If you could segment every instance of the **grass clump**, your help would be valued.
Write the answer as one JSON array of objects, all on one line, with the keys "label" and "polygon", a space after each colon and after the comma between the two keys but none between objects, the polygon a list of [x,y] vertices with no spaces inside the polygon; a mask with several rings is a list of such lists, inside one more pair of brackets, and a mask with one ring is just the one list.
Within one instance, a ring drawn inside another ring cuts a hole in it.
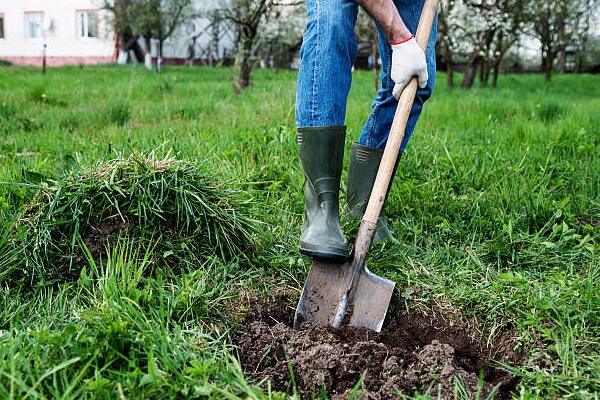
[{"label": "grass clump", "polygon": [[48,105],[53,106],[57,106],[64,107],[68,104],[66,102],[48,93],[48,91],[45,87],[41,86],[32,86],[28,92],[28,96],[29,100],[36,103]]},{"label": "grass clump", "polygon": [[10,103],[5,101],[1,101],[3,102],[0,102],[0,123],[7,121],[14,117],[17,114],[16,107]]},{"label": "grass clump", "polygon": [[563,115],[565,111],[563,107],[559,104],[555,102],[547,102],[538,106],[538,116],[543,122],[547,124],[553,122],[558,119]]},{"label": "grass clump", "polygon": [[12,102],[2,100],[0,103],[0,133],[9,133],[14,130],[19,129],[24,125],[21,121],[22,119],[19,115],[17,108]]},{"label": "grass clump", "polygon": [[106,118],[109,123],[119,126],[123,126],[130,121],[131,117],[131,108],[129,104],[125,102],[119,101],[110,105],[107,110],[106,114]]},{"label": "grass clump", "polygon": [[226,260],[242,257],[253,248],[252,239],[255,224],[247,215],[248,202],[243,193],[230,188],[231,183],[216,181],[194,164],[170,158],[157,159],[141,154],[135,154],[126,158],[120,157],[79,173],[68,174],[62,180],[45,182],[39,185],[39,192],[18,220],[16,230],[19,237],[15,243],[24,245],[24,267],[12,269],[21,272],[17,279],[40,283],[73,279],[78,275],[87,252],[96,260],[102,260],[108,245],[114,244],[119,237],[131,237],[148,242],[168,265],[180,265],[216,256]]}]

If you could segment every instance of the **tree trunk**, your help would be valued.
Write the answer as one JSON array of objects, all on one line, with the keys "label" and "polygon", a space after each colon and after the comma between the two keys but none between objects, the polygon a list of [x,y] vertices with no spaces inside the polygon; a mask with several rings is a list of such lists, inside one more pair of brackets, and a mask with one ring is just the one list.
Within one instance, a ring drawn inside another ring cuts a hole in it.
[{"label": "tree trunk", "polygon": [[499,74],[500,66],[502,58],[498,57],[495,61],[493,67],[493,72],[492,85],[494,89],[495,87],[496,89],[498,80]]},{"label": "tree trunk", "polygon": [[588,49],[588,41],[589,43],[591,25],[590,21],[592,14],[591,12],[587,12],[585,18],[584,27],[582,32],[581,39],[580,47],[577,53],[576,62],[576,73],[583,73],[584,58],[586,53]]},{"label": "tree trunk", "polygon": [[190,40],[188,44],[187,58],[186,63],[189,67],[193,66],[196,58],[196,45],[198,37],[198,36],[195,35],[190,38]]},{"label": "tree trunk", "polygon": [[121,35],[117,35],[117,43],[118,49],[117,64],[119,65],[123,65],[127,64],[129,57],[129,50],[125,41],[125,38]]},{"label": "tree trunk", "polygon": [[490,70],[490,65],[489,60],[485,59],[481,62],[480,69],[480,85],[483,86],[487,86],[489,80]]},{"label": "tree trunk", "polygon": [[454,79],[453,58],[452,47],[449,39],[446,35],[443,40],[444,46],[444,53],[446,65],[447,79],[447,87],[451,89],[454,85]]},{"label": "tree trunk", "polygon": [[[481,68],[480,77],[481,83],[485,78],[485,64],[487,64],[487,54],[489,54],[489,49],[495,30],[488,30],[472,54],[468,64],[462,84],[462,88],[471,88],[473,85],[477,74],[478,68]],[[481,55],[482,51],[486,54],[485,58]]]},{"label": "tree trunk", "polygon": [[576,72],[576,73],[580,74],[583,73],[584,55],[584,53],[580,51],[577,55]]},{"label": "tree trunk", "polygon": [[152,53],[151,38],[146,36],[145,38],[144,36],[144,41],[146,49],[145,48],[144,62],[145,68],[150,71],[152,70]]},{"label": "tree trunk", "polygon": [[137,38],[132,45],[131,48],[135,56],[137,63],[142,62],[142,61],[144,58],[144,52],[137,40]]},{"label": "tree trunk", "polygon": [[550,52],[547,52],[542,58],[542,72],[544,73],[546,82],[547,82],[551,81],[553,69],[553,65],[554,57]]},{"label": "tree trunk", "polygon": [[496,29],[490,29],[485,34],[483,50],[485,55],[481,57],[480,68],[480,85],[486,86],[489,80],[490,66],[490,52],[494,37],[496,33]]},{"label": "tree trunk", "polygon": [[143,62],[145,53],[139,44],[137,37],[133,36],[130,30],[125,30],[121,35],[119,39],[119,43],[120,47],[118,64],[126,64],[129,60],[129,53],[132,52],[135,58],[134,62]]},{"label": "tree trunk", "polygon": [[512,45],[512,43],[509,44],[503,48],[500,46],[497,50],[498,54],[494,60],[494,62],[492,68],[493,77],[492,86],[496,89],[499,76],[501,64],[504,57]]},{"label": "tree trunk", "polygon": [[159,75],[162,71],[163,67],[163,57],[162,59],[163,51],[163,46],[164,42],[163,39],[159,39],[157,49],[156,70],[156,71]]},{"label": "tree trunk", "polygon": [[440,7],[438,25],[439,38],[438,42],[441,50],[443,44],[443,50],[447,75],[447,87],[451,89],[454,85],[454,79],[453,58],[451,38],[449,36],[449,29],[447,17],[447,13],[451,11],[452,7],[451,3],[440,2]]},{"label": "tree trunk", "polygon": [[235,64],[236,79],[234,85],[237,92],[241,92],[249,86],[251,81],[252,67],[253,67],[251,58],[251,54],[255,36],[243,34],[244,29],[242,29],[241,39],[236,57]]},{"label": "tree trunk", "polygon": [[551,49],[549,45],[543,45],[542,57],[542,61],[541,66],[543,74],[544,72],[546,82],[552,81],[551,80],[553,69],[553,64],[555,56],[554,52]]},{"label": "tree trunk", "polygon": [[464,88],[471,88],[474,82],[477,75],[477,72],[482,60],[482,58],[479,54],[475,54],[471,59],[467,66],[461,86]]},{"label": "tree trunk", "polygon": [[496,89],[499,76],[500,70],[501,65],[504,58],[508,51],[514,44],[519,39],[513,38],[512,40],[506,41],[503,32],[499,32],[498,44],[495,49],[494,54],[495,56],[493,60],[492,69],[492,86]]},{"label": "tree trunk", "polygon": [[220,38],[221,34],[220,28],[221,20],[216,13],[213,17],[212,26],[212,30],[211,34],[212,34],[210,46],[211,49],[209,59],[209,64],[212,66],[217,65],[220,58],[219,50],[220,44]]},{"label": "tree trunk", "polygon": [[566,53],[564,49],[563,49],[558,52],[557,67],[559,73],[563,73],[563,75],[566,71]]},{"label": "tree trunk", "polygon": [[546,82],[550,82],[552,77],[552,61],[548,61],[546,64],[545,71],[545,78]]}]

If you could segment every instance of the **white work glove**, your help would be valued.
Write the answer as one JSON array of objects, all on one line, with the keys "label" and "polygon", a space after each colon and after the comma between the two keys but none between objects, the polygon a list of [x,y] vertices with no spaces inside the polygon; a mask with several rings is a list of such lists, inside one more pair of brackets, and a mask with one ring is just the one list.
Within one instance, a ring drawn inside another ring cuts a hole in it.
[{"label": "white work glove", "polygon": [[413,36],[412,38],[399,44],[391,45],[392,49],[392,58],[391,77],[395,84],[393,91],[393,95],[398,100],[403,90],[413,76],[417,76],[419,87],[422,88],[426,87],[428,76],[426,57],[424,52],[421,47],[417,44],[416,40]]}]

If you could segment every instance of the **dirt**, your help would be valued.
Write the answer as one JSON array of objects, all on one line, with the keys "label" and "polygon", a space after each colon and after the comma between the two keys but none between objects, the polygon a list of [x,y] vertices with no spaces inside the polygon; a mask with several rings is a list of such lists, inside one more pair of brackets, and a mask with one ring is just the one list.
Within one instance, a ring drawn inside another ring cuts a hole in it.
[{"label": "dirt", "polygon": [[123,232],[125,232],[129,225],[128,218],[123,219],[118,215],[113,217],[104,219],[94,218],[90,221],[86,230],[83,240],[93,258],[99,260],[105,257],[107,247]]},{"label": "dirt", "polygon": [[453,323],[452,317],[442,310],[431,309],[426,312],[412,311],[392,311],[381,334],[350,327],[336,329],[303,324],[298,331],[291,328],[294,303],[287,297],[278,302],[257,305],[248,315],[246,323],[235,339],[246,375],[257,382],[269,379],[274,389],[290,393],[299,392],[304,399],[326,395],[326,399],[346,399],[354,393],[361,399],[397,399],[401,394],[410,395],[415,393],[428,394],[440,399],[454,399],[456,387],[462,383],[469,398],[484,398],[493,392],[495,398],[507,398],[516,385],[516,379],[500,368],[495,360],[511,364],[517,363],[522,356],[512,350],[515,341],[508,331],[492,345],[487,345],[483,337],[470,327]]},{"label": "dirt", "polygon": [[600,226],[600,216],[584,215],[578,215],[575,217],[579,224],[583,226],[588,225],[589,225],[595,228]]}]

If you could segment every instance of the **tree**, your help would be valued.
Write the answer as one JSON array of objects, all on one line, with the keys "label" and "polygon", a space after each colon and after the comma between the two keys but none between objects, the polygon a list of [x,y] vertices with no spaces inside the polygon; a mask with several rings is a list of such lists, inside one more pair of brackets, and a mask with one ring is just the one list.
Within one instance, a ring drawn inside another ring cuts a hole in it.
[{"label": "tree", "polygon": [[464,88],[468,88],[472,87],[479,70],[480,73],[480,80],[485,81],[487,65],[487,59],[497,26],[498,21],[497,14],[494,4],[495,0],[467,1],[465,0],[462,6],[463,16],[463,23],[456,29],[466,41],[470,51],[464,76],[461,86]]},{"label": "tree", "polygon": [[379,60],[380,58],[378,46],[378,35],[376,25],[374,19],[362,8],[360,8],[357,18],[356,29],[356,34],[358,41],[359,54],[366,49],[370,54],[370,66],[373,70],[374,88],[375,95],[379,90],[380,72],[380,64]]},{"label": "tree", "polygon": [[575,71],[582,74],[585,62],[587,57],[591,57],[600,55],[600,51],[593,52],[594,39],[591,35],[591,29],[593,22],[593,16],[591,12],[585,16],[584,22],[582,26],[583,30],[579,46],[578,47],[576,57],[576,64]]},{"label": "tree", "polygon": [[[492,43],[488,51],[489,67],[493,76],[493,87],[496,87],[502,61],[509,49],[518,41],[524,30],[527,15],[525,11],[527,0],[499,0],[495,3],[498,19],[496,25],[495,34],[492,40]],[[487,83],[487,79],[490,75],[486,73],[486,78],[484,83]]]},{"label": "tree", "polygon": [[156,68],[159,73],[161,69],[164,43],[172,34],[175,30],[191,13],[191,0],[135,0],[138,8],[138,19],[132,23],[137,33],[145,39],[147,50],[147,59],[151,48],[151,40],[154,39],[158,42]]},{"label": "tree", "polygon": [[466,68],[464,77],[461,87],[466,88],[472,87],[479,74],[480,85],[487,85],[491,76],[495,88],[497,81],[502,61],[509,50],[518,41],[524,30],[526,18],[526,5],[529,0],[447,0],[442,2],[439,24],[440,40],[440,47],[443,52],[449,76],[449,85],[453,85],[453,65],[456,59],[466,57]]},{"label": "tree", "polygon": [[144,59],[144,50],[138,45],[138,37],[134,31],[133,23],[137,17],[136,12],[136,8],[133,0],[105,0],[103,8],[112,14],[112,21],[119,47],[119,57],[123,62],[127,62],[129,53],[132,52],[139,63]]},{"label": "tree", "polygon": [[218,7],[219,3],[209,2],[196,2],[193,16],[187,26],[188,29],[185,38],[188,51],[187,54],[187,65],[193,65],[198,57],[208,62],[209,66],[220,65],[224,63],[228,63],[231,56],[229,49],[222,46],[223,42],[235,41],[237,34],[237,28],[235,24],[224,16],[225,12],[223,8]]},{"label": "tree", "polygon": [[598,0],[531,0],[531,26],[530,35],[538,39],[541,44],[541,69],[545,75],[546,81],[551,81],[554,63],[560,53],[566,51],[566,46],[580,44],[582,39],[586,37],[586,33],[589,29],[587,22],[591,13],[596,10]]},{"label": "tree", "polygon": [[146,45],[145,58],[147,67],[151,66],[150,58],[151,40],[155,38],[158,42],[157,70],[161,71],[162,52],[164,41],[171,36],[176,29],[190,14],[192,0],[104,0],[104,8],[112,12],[113,16],[113,23],[120,42],[125,46],[123,50],[128,51],[129,46],[135,46],[140,37],[144,39]]},{"label": "tree", "polygon": [[440,51],[437,52],[443,56],[444,63],[446,67],[447,79],[447,86],[450,88],[454,86],[454,66],[455,58],[454,54],[455,50],[455,42],[453,34],[457,28],[454,23],[457,19],[452,17],[456,2],[455,0],[444,0],[440,2],[440,6],[438,26],[438,44]]},{"label": "tree", "polygon": [[254,45],[258,35],[258,29],[260,25],[267,16],[274,4],[272,0],[229,0],[229,7],[225,8],[226,17],[234,22],[238,28],[238,49],[235,60],[235,71],[236,76],[234,85],[237,92],[242,91],[250,85],[252,69],[252,53]]},{"label": "tree", "polygon": [[235,74],[236,76],[234,84],[236,91],[240,92],[250,85],[253,66],[253,58],[260,32],[259,29],[264,22],[268,21],[277,8],[302,4],[301,0],[222,0],[227,2],[222,7],[224,17],[232,21],[236,24],[238,32],[237,39],[238,47],[235,62]]},{"label": "tree", "polygon": [[255,55],[260,61],[262,65],[278,68],[289,68],[303,41],[303,34],[306,18],[305,6],[299,7],[292,5],[275,5],[269,15],[269,21],[261,28],[254,46],[255,50]]}]

